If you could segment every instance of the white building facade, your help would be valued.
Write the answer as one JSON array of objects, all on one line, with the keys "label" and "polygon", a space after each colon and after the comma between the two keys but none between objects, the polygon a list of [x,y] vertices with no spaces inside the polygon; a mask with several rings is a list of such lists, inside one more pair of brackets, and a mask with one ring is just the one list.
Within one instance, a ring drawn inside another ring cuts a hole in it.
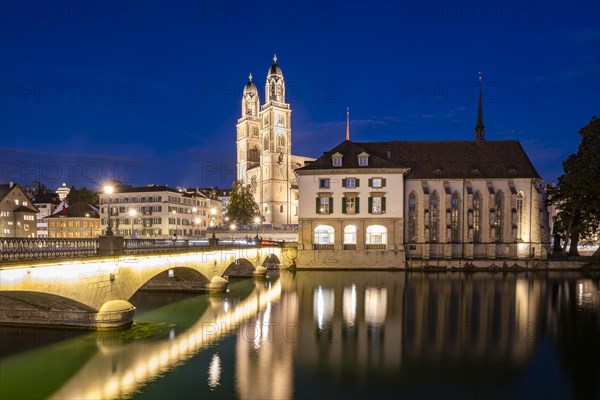
[{"label": "white building facade", "polygon": [[486,141],[482,115],[480,91],[479,111],[474,141],[431,141],[351,142],[349,138],[311,163],[297,170],[300,200],[298,267],[335,267],[339,268],[396,267],[400,268],[416,264],[450,267],[478,263],[482,266],[514,266],[514,260],[545,260],[550,249],[550,220],[541,178],[518,141]]},{"label": "white building facade", "polygon": [[111,213],[111,224],[114,235],[139,238],[175,238],[182,239],[203,237],[211,226],[218,225],[222,215],[222,208],[219,200],[209,198],[198,190],[189,190],[172,188],[165,186],[150,185],[145,187],[115,186],[112,194],[100,193],[100,202],[101,232],[105,235],[108,225],[109,202]]}]

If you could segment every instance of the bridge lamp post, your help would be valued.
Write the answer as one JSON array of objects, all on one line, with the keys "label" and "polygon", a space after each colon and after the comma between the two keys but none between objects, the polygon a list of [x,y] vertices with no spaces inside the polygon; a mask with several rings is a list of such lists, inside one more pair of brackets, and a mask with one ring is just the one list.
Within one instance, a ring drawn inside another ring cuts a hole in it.
[{"label": "bridge lamp post", "polygon": [[195,236],[197,235],[196,228],[197,223],[198,225],[198,220],[200,220],[196,217],[197,211],[197,207],[193,207],[191,211],[192,211],[192,215],[194,223],[193,228],[193,236]]},{"label": "bridge lamp post", "polygon": [[215,234],[216,228],[216,222],[215,218],[216,214],[216,210],[213,206],[210,211],[211,213],[211,223],[213,227],[213,231],[212,236],[213,242],[216,238]]},{"label": "bridge lamp post", "polygon": [[134,236],[134,222],[137,212],[136,210],[132,208],[132,209],[129,210],[129,214],[131,218],[131,237],[133,240]]},{"label": "bridge lamp post", "polygon": [[178,230],[176,214],[176,210],[175,209],[171,211],[174,217],[174,222],[175,226],[174,235],[175,241],[177,238],[177,230]]},{"label": "bridge lamp post", "polygon": [[110,194],[111,196],[114,190],[113,186],[108,185],[104,187],[104,193],[108,195],[107,197],[108,201],[108,216],[107,227],[106,236],[113,236],[112,226],[111,215],[111,199]]},{"label": "bridge lamp post", "polygon": [[231,232],[232,230],[232,236],[234,246],[235,244],[235,234],[236,226],[233,222],[230,226]]},{"label": "bridge lamp post", "polygon": [[258,242],[259,238],[259,225],[260,219],[259,217],[255,217],[254,222],[255,222],[257,231],[256,232],[256,236],[255,238]]},{"label": "bridge lamp post", "polygon": [[199,217],[196,217],[194,220],[194,235],[197,236],[198,234],[197,226],[200,224],[201,220]]}]

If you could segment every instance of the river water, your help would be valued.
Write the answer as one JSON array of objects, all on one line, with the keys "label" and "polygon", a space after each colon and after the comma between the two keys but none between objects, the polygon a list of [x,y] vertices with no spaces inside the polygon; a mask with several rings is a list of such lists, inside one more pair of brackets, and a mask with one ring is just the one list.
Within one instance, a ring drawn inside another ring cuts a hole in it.
[{"label": "river water", "polygon": [[574,272],[470,273],[418,273],[367,271],[270,271],[266,279],[232,279],[227,293],[217,295],[147,292],[139,292],[129,301],[137,307],[134,327],[112,333],[0,327],[0,399],[230,399],[398,398],[407,399],[600,399],[600,275]]}]

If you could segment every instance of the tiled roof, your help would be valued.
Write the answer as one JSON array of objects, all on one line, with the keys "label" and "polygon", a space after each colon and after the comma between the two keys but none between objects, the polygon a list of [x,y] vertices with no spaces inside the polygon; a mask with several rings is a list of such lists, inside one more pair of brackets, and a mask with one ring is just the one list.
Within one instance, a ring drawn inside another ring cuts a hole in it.
[{"label": "tiled roof", "polygon": [[[503,178],[540,178],[530,160],[518,141],[486,141],[480,144],[473,141],[395,141],[387,142],[365,142],[357,143],[346,140],[313,162],[297,170],[302,171],[325,169],[364,168],[411,168],[406,179],[480,179]],[[368,167],[359,167],[358,162],[358,155],[363,152],[369,154]],[[337,152],[343,155],[342,167],[333,167],[331,156]]]},{"label": "tiled roof", "polygon": [[87,213],[89,218],[98,218],[98,209],[86,202],[81,201],[73,204],[68,207],[63,208],[59,211],[51,215],[49,218],[72,217],[86,217]]}]

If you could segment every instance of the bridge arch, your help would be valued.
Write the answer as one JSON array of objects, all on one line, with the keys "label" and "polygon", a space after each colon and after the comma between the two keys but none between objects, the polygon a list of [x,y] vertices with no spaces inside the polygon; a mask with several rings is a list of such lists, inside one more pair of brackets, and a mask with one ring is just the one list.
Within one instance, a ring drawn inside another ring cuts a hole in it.
[{"label": "bridge arch", "polygon": [[[2,295],[6,293],[31,292],[48,295],[70,300],[64,302],[61,317],[52,317],[60,314],[50,312],[43,325],[73,325],[93,329],[126,326],[133,322],[135,307],[128,301],[141,288],[159,288],[161,277],[169,287],[161,289],[217,292],[227,290],[227,280],[224,276],[232,275],[233,270],[241,265],[247,276],[260,276],[267,273],[263,266],[281,262],[288,263],[282,248],[255,248],[245,247],[238,249],[226,249],[213,251],[142,255],[132,254],[116,257],[84,258],[73,261],[31,263],[0,268],[0,323],[41,324],[35,313],[44,312],[43,304],[27,316],[16,318],[10,310],[15,304]],[[79,320],[72,316],[79,310],[88,314],[87,319]],[[70,316],[74,319],[74,323],[65,323]]]}]

